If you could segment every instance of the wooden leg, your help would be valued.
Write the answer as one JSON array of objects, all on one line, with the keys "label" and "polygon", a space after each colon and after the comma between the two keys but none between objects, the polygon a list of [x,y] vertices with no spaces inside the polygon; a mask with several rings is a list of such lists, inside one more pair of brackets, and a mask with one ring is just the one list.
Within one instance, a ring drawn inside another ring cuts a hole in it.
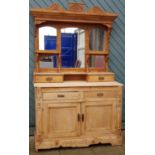
[{"label": "wooden leg", "polygon": [[121,145],[123,144],[122,137],[112,142],[111,143],[112,146],[116,146]]},{"label": "wooden leg", "polygon": [[38,152],[38,148],[35,147],[35,151]]}]

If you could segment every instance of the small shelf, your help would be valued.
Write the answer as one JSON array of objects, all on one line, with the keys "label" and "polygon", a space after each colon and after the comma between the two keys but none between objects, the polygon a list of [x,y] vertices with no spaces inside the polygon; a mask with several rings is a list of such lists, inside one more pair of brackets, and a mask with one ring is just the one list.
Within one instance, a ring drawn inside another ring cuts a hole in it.
[{"label": "small shelf", "polygon": [[88,55],[108,55],[108,52],[101,52],[97,51],[99,52],[90,52],[86,54]]},{"label": "small shelf", "polygon": [[37,50],[36,53],[43,54],[58,54],[56,55],[61,54],[57,51],[49,50]]}]

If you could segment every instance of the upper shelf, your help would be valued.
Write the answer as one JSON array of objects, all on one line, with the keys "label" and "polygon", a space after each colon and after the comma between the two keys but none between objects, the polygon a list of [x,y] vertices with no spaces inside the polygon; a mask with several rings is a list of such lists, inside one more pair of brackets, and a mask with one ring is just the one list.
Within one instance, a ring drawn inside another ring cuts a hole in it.
[{"label": "upper shelf", "polygon": [[45,21],[43,20],[50,21],[57,21],[72,22],[91,23],[103,23],[108,25],[111,26],[112,22],[115,20],[118,15],[119,14],[114,13],[106,12],[98,7],[96,6],[93,7],[88,10],[85,10],[84,8],[84,4],[80,3],[68,3],[68,9],[66,10],[62,8],[59,4],[55,3],[52,4],[52,5],[46,8],[35,8],[31,9],[31,15],[35,17],[37,20],[38,21],[34,24],[40,24]]}]

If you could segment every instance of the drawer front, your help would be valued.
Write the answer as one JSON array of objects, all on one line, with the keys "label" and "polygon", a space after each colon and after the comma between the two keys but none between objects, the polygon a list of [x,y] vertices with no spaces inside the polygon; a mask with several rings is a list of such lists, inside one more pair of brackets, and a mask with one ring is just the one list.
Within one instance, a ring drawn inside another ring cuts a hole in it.
[{"label": "drawer front", "polygon": [[87,81],[92,82],[110,82],[114,81],[114,75],[112,74],[110,75],[88,75],[87,77]]},{"label": "drawer front", "polygon": [[82,94],[79,92],[60,92],[56,93],[46,92],[47,93],[43,93],[43,100],[59,100],[57,101],[63,100],[61,101],[68,100],[80,100],[82,98]]},{"label": "drawer front", "polygon": [[63,82],[63,76],[34,76],[34,82],[43,83],[57,82]]},{"label": "drawer front", "polygon": [[118,96],[116,91],[115,90],[107,91],[102,91],[98,90],[100,91],[94,91],[84,92],[84,96],[85,100],[98,100],[106,98],[116,98]]}]

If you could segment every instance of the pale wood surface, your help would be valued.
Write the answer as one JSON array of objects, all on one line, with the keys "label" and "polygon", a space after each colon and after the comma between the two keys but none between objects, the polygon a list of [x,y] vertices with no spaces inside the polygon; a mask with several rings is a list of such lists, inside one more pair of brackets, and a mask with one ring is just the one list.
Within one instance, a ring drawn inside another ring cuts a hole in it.
[{"label": "pale wood surface", "polygon": [[45,72],[47,73],[43,72],[41,72],[37,73],[39,72],[34,72],[34,75],[68,75],[66,74],[73,75],[114,75],[114,73],[110,72],[98,72],[100,73],[96,72]]},{"label": "pale wood surface", "polygon": [[32,135],[29,139],[29,154],[32,155],[125,155],[125,133],[123,130],[123,145],[121,146],[114,146],[101,144],[93,145],[89,147],[83,148],[63,148],[44,150],[40,150],[39,152],[35,152],[34,139],[34,138]]},{"label": "pale wood surface", "polygon": [[107,73],[103,72],[105,73],[98,74],[100,73],[81,73],[83,74],[77,73],[50,73],[52,74],[48,73],[34,73],[34,82],[37,83],[49,83],[53,82],[57,83],[55,82],[76,81],[80,81],[97,82],[113,82],[115,80],[115,76],[114,74],[109,72]]},{"label": "pale wood surface", "polygon": [[70,82],[56,83],[34,83],[34,87],[79,87],[94,86],[100,86],[98,87],[105,86],[122,86],[124,85],[120,83],[115,81],[113,82],[88,82],[80,81],[76,82],[68,81]]},{"label": "pale wood surface", "polygon": [[61,137],[61,138],[68,137],[74,137],[79,135],[80,127],[79,123],[77,120],[77,114],[80,113],[80,104],[78,103],[71,103],[67,102],[69,103],[57,104],[52,103],[44,104],[45,106],[43,114],[47,115],[46,116],[46,119],[44,119],[43,124],[45,128],[43,128],[47,131],[43,131],[45,135],[44,134],[44,138],[48,138]]},{"label": "pale wood surface", "polygon": [[114,81],[114,75],[87,75],[87,81],[90,82],[110,82]]},{"label": "pale wood surface", "polygon": [[[101,87],[97,86],[93,86],[89,87],[85,86],[77,88],[75,85],[76,82],[74,82],[71,87],[63,87],[62,85],[58,87],[35,87],[36,103],[36,125],[35,142],[36,150],[39,149],[56,148],[61,146],[64,147],[84,147],[88,146],[92,144],[105,143],[110,143],[113,145],[122,145],[122,138],[120,126],[121,126],[121,110],[122,100],[121,102],[122,94],[122,86],[118,84],[115,87],[114,85]],[[94,84],[91,81],[90,84]]]},{"label": "pale wood surface", "polygon": [[48,76],[42,75],[41,76],[39,75],[35,76],[34,77],[34,82],[44,82],[42,83],[49,82],[57,82],[55,83],[59,82],[62,82],[63,80],[63,76],[61,75]]},{"label": "pale wood surface", "polygon": [[65,101],[63,100],[77,100],[81,98],[81,93],[79,92],[56,92],[58,93],[50,92],[52,93],[49,92],[47,93],[43,93],[43,100],[50,100],[52,101],[55,100],[53,101],[58,100],[60,101],[61,100]]},{"label": "pale wood surface", "polygon": [[96,136],[100,136],[104,135],[105,132],[112,131],[115,127],[114,128],[115,120],[115,114],[116,112],[115,103],[116,105],[115,101],[112,100],[102,101],[103,100],[95,102],[96,101],[91,101],[87,102],[82,106],[85,117],[86,117],[84,123],[84,135],[88,135],[90,136],[94,135]]},{"label": "pale wood surface", "polygon": [[115,74],[108,72],[106,74],[106,72],[99,74],[101,73],[82,73],[81,75],[79,71],[79,73],[77,72],[75,72],[70,73],[34,73],[34,82],[37,83],[48,83],[55,82],[76,81],[80,81],[97,82],[113,82],[115,79]]},{"label": "pale wood surface", "polygon": [[102,89],[104,90],[98,90],[90,91],[92,90],[84,92],[84,97],[86,101],[102,101],[107,98],[114,98],[118,97],[118,96],[117,92],[112,89],[110,90],[111,89],[107,90],[106,90]]}]

